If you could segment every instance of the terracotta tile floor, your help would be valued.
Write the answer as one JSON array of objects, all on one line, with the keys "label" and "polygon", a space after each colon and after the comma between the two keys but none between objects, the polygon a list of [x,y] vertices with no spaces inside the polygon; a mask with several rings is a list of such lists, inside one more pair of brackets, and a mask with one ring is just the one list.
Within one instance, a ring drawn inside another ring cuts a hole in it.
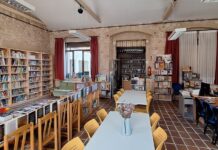
[{"label": "terracotta tile floor", "polygon": [[[167,134],[168,134],[168,138],[165,145],[165,149],[168,150],[218,150],[218,145],[216,146],[212,145],[211,142],[211,137],[212,133],[209,129],[206,135],[203,134],[203,128],[200,126],[197,127],[195,123],[186,120],[178,113],[177,108],[172,102],[167,102],[153,101],[151,110],[152,112],[154,111],[160,114],[161,118],[159,125],[166,130]],[[108,111],[114,110],[114,104],[113,100],[110,100],[104,99],[100,101],[100,108],[104,108]],[[78,136],[82,139],[84,143],[88,143],[88,138],[84,130],[82,128],[81,132],[77,133],[76,136]],[[94,111],[93,113],[87,120],[94,118],[96,118],[97,120],[96,115]]]}]

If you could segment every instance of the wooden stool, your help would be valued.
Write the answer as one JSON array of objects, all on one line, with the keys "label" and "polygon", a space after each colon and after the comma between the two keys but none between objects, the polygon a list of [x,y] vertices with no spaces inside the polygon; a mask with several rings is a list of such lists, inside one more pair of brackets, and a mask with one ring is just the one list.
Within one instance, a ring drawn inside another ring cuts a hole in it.
[{"label": "wooden stool", "polygon": [[[17,150],[19,150],[17,149],[23,150],[25,149],[27,133],[30,132],[30,148],[28,149],[33,150],[34,150],[34,128],[33,123],[31,123],[26,125],[25,125],[19,128],[15,131],[8,135],[5,135],[4,138],[4,150],[9,150],[9,142],[15,141],[14,142],[14,148],[12,149]],[[20,148],[18,145],[19,145],[19,140],[22,136],[22,140]]]},{"label": "wooden stool", "polygon": [[56,112],[52,112],[39,119],[38,120],[38,150],[42,150],[46,149],[43,147],[48,144],[48,143],[53,141],[54,143],[54,150],[58,150],[58,142],[57,125],[57,116]]}]

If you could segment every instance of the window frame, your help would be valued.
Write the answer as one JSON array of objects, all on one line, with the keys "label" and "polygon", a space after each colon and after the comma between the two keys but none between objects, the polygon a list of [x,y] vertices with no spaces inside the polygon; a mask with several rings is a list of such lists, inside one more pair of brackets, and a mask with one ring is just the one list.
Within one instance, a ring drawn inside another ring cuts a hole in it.
[{"label": "window frame", "polygon": [[[82,73],[84,76],[84,68],[85,70],[84,65],[85,65],[84,60],[84,53],[86,52],[90,52],[90,71],[91,69],[91,51],[89,47],[89,49],[85,49],[71,50],[71,47],[70,47],[66,48],[65,52],[65,56],[66,54],[71,52],[72,54],[72,64],[69,64],[73,66],[72,68],[72,72],[70,73],[72,76],[73,71],[75,74],[75,65],[74,67],[75,63],[75,57],[74,59],[75,53],[73,52],[80,51],[82,52]],[[70,50],[67,49],[69,48]],[[90,74],[91,76],[91,71]]]}]

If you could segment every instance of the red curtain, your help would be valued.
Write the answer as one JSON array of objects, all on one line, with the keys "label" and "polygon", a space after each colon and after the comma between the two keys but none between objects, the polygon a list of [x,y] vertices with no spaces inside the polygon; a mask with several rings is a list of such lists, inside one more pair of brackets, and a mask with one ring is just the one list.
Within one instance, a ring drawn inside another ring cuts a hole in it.
[{"label": "red curtain", "polygon": [[95,79],[95,77],[98,73],[98,38],[96,36],[92,36],[94,37],[91,37],[91,47],[90,45],[91,51],[91,75],[93,82]]},{"label": "red curtain", "polygon": [[218,30],[217,33],[217,46],[216,59],[216,66],[215,75],[215,79],[214,84],[218,84]]},{"label": "red curtain", "polygon": [[55,61],[54,59],[55,63],[55,79],[64,80],[64,39],[62,38],[55,38]]},{"label": "red curtain", "polygon": [[166,32],[166,41],[165,50],[165,54],[170,54],[172,55],[173,67],[172,82],[175,83],[179,83],[179,39],[174,40],[170,41],[169,42],[168,38],[172,32]]}]

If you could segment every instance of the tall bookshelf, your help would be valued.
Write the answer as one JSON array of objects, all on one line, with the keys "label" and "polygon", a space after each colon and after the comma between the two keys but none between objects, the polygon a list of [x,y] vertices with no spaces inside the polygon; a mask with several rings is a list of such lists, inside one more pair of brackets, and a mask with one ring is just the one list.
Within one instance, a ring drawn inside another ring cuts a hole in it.
[{"label": "tall bookshelf", "polygon": [[9,58],[9,51],[7,49],[1,48],[0,49],[0,101],[3,106],[8,105],[10,102],[10,88],[9,69],[10,69],[9,66],[10,65]]},{"label": "tall bookshelf", "polygon": [[36,98],[41,96],[50,94],[51,90],[53,87],[53,80],[52,61],[52,57],[50,54],[46,53],[31,51],[21,50],[14,49],[0,48],[0,107],[9,106],[13,104],[18,103],[25,100]]},{"label": "tall bookshelf", "polygon": [[52,67],[53,65],[52,60],[52,56],[50,54],[46,53],[42,53],[42,94],[45,95],[46,95],[50,93],[53,86],[53,78],[52,73],[53,75],[52,71],[53,73]]},{"label": "tall bookshelf", "polygon": [[160,55],[156,57],[156,60],[154,64],[155,66],[155,70],[154,87],[154,98],[158,100],[169,101],[173,100],[172,99],[172,60],[171,55]]},{"label": "tall bookshelf", "polygon": [[36,97],[41,96],[42,94],[42,87],[41,76],[42,76],[41,69],[41,53],[37,52],[28,52],[28,57],[29,73],[29,94],[28,94],[30,99]]},{"label": "tall bookshelf", "polygon": [[27,68],[28,70],[27,55],[27,51],[18,50],[12,49],[11,51],[10,49],[11,59],[11,80],[11,102],[12,104],[17,103],[21,101],[26,100],[28,96],[28,84],[27,86],[28,78],[28,73]]}]

